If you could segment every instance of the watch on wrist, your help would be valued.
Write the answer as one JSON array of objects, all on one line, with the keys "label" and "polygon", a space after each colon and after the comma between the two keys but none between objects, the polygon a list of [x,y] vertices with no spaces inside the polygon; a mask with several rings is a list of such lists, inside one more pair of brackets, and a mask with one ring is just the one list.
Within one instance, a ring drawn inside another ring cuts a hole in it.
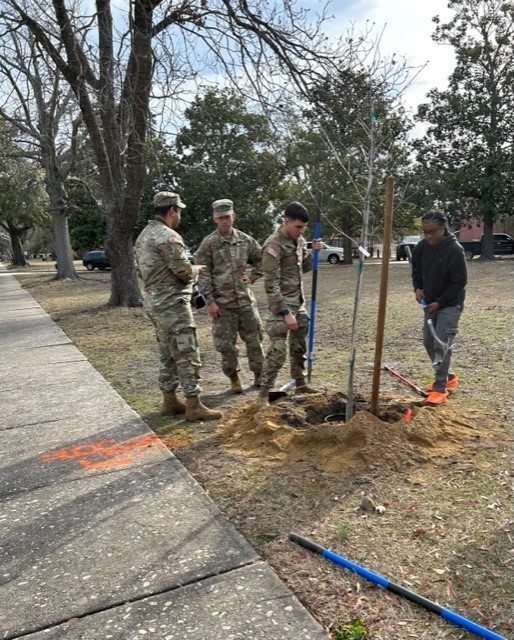
[{"label": "watch on wrist", "polygon": [[290,314],[289,308],[288,310],[287,308],[278,312],[278,315],[285,316]]}]

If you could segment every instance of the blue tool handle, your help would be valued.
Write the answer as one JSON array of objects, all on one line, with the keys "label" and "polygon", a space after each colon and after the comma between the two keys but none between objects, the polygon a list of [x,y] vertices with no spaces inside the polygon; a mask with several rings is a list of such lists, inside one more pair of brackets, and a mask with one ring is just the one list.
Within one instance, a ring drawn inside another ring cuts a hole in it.
[{"label": "blue tool handle", "polygon": [[336,564],[340,565],[354,572],[370,581],[375,583],[385,588],[389,587],[389,581],[382,576],[363,567],[356,564],[351,561],[336,554],[324,548],[322,555]]},{"label": "blue tool handle", "polygon": [[440,605],[402,586],[395,583],[372,571],[328,550],[313,542],[294,533],[289,533],[289,539],[308,550],[318,554],[336,564],[346,568],[392,592],[426,608],[447,620],[488,640],[507,640],[506,638],[450,610],[444,608]]},{"label": "blue tool handle", "polygon": [[[314,334],[316,307],[317,283],[318,272],[319,252],[318,248],[312,251],[312,285],[310,311],[308,334],[307,359],[307,378],[309,382],[311,381],[312,367],[313,360]],[[318,239],[320,232],[320,222],[318,218],[315,224],[314,233],[314,239]]]},{"label": "blue tool handle", "polygon": [[[314,272],[318,269],[319,259],[319,249],[312,249],[312,268]],[[321,228],[321,224],[318,219],[315,223],[313,233],[313,240],[319,239]]]},{"label": "blue tool handle", "polygon": [[453,623],[462,627],[488,640],[507,640],[506,638],[452,611],[444,608],[440,612],[441,617],[445,618]]}]

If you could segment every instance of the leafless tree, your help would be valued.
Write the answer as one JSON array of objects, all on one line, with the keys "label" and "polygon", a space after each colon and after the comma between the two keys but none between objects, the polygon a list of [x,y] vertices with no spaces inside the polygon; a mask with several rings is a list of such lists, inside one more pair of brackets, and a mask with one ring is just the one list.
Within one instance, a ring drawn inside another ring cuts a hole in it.
[{"label": "leafless tree", "polygon": [[0,41],[0,115],[18,131],[20,151],[24,150],[25,156],[40,163],[44,171],[45,187],[49,197],[49,209],[52,216],[57,268],[56,277],[63,279],[76,279],[68,230],[68,204],[65,187],[65,181],[74,167],[77,149],[79,145],[80,119],[73,92],[27,28],[23,27],[13,29],[12,21],[4,16],[0,23],[2,33]]},{"label": "leafless tree", "polygon": [[175,99],[180,89],[179,79],[193,79],[208,67],[236,81],[244,76],[256,93],[263,97],[278,84],[291,83],[301,95],[307,96],[312,77],[334,64],[337,53],[328,49],[322,29],[324,13],[310,27],[307,14],[288,0],[266,3],[255,0],[182,0],[176,4],[165,0],[131,0],[123,10],[109,0],[96,0],[93,15],[78,3],[54,0],[46,5],[36,4],[34,0],[2,0],[6,15],[30,30],[36,43],[46,52],[75,93],[96,159],[108,224],[107,250],[113,266],[110,305],[140,305],[140,294],[134,268],[132,250],[132,232],[138,216],[145,169],[145,144],[150,118],[151,99]]}]

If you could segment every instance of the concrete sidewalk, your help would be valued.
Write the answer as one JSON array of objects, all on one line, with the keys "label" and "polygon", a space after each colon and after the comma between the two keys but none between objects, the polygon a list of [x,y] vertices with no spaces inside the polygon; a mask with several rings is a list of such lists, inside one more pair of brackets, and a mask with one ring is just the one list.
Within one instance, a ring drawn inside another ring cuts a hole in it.
[{"label": "concrete sidewalk", "polygon": [[146,636],[154,640],[325,640],[329,637],[242,536],[226,520],[187,471],[76,348],[53,321],[11,275],[0,269],[0,639],[27,637],[36,640],[135,640]]}]

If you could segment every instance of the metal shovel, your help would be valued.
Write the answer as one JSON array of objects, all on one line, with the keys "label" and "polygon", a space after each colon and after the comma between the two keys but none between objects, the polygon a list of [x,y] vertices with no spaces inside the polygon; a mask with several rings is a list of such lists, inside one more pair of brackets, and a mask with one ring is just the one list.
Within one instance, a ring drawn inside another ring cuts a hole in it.
[{"label": "metal shovel", "polygon": [[436,343],[441,347],[442,351],[442,356],[438,360],[437,357],[440,354],[436,354],[436,358],[432,363],[435,368],[440,365],[446,356],[452,345],[453,340],[453,336],[449,334],[447,341],[443,342],[437,335],[432,319],[428,319],[427,324],[432,335]]},{"label": "metal shovel", "polygon": [[269,391],[268,395],[268,399],[270,403],[275,401],[288,395],[287,391],[294,387],[296,382],[293,378],[290,381],[283,385],[276,391]]}]

